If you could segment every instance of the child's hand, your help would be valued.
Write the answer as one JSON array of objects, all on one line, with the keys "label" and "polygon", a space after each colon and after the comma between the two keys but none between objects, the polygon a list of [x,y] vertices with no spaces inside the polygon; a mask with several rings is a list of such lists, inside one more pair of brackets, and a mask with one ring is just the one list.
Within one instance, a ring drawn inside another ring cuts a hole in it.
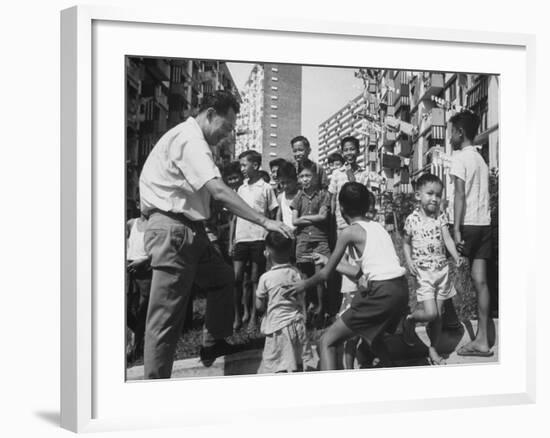
[{"label": "child's hand", "polygon": [[418,276],[418,270],[415,263],[413,262],[409,262],[411,263],[407,263],[407,266],[410,273],[415,276]]},{"label": "child's hand", "polygon": [[456,267],[459,268],[464,265],[465,261],[465,258],[460,256],[455,260]]},{"label": "child's hand", "polygon": [[316,265],[326,265],[328,261],[328,257],[324,255],[317,253],[312,253],[313,260]]},{"label": "child's hand", "polygon": [[282,286],[283,288],[284,289],[282,293],[283,297],[288,298],[292,296],[294,296],[305,291],[305,281],[301,281],[297,282],[288,284]]}]

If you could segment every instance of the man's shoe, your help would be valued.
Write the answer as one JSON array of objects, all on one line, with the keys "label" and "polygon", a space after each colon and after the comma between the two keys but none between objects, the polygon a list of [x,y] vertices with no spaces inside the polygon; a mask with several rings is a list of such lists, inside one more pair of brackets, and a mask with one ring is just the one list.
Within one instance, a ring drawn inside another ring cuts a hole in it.
[{"label": "man's shoe", "polygon": [[231,354],[235,351],[235,346],[228,343],[224,340],[219,340],[221,341],[216,341],[214,345],[210,346],[201,346],[199,353],[200,360],[205,367],[210,367],[214,362],[216,358],[222,356],[226,355]]}]

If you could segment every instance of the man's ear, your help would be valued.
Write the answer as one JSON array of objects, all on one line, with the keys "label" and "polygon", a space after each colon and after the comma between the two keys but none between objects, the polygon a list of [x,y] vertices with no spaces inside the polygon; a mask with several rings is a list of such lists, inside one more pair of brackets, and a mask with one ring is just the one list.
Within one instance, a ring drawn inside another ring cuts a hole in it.
[{"label": "man's ear", "polygon": [[415,199],[418,201],[420,201],[420,195],[419,191],[415,191]]}]

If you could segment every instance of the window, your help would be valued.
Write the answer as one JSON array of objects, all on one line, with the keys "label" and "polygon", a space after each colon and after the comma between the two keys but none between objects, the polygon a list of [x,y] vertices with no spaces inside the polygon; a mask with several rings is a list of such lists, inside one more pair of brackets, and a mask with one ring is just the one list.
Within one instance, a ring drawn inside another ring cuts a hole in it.
[{"label": "window", "polygon": [[271,142],[269,143],[270,147],[277,147],[277,143]]},{"label": "window", "polygon": [[272,105],[270,106],[272,110],[273,108],[274,110],[278,109],[278,106],[276,105]]},{"label": "window", "polygon": [[276,91],[278,91],[278,87],[276,86],[271,86],[271,90]]},{"label": "window", "polygon": [[270,123],[270,127],[273,128],[277,128],[277,124],[272,123],[271,125]]},{"label": "window", "polygon": [[270,133],[270,137],[275,138],[277,137],[277,134],[275,133]]},{"label": "window", "polygon": [[277,67],[273,67],[272,66],[271,71],[276,73],[277,71],[278,73],[278,68]]},{"label": "window", "polygon": [[452,102],[456,99],[457,95],[456,84],[456,77],[452,82],[449,88],[449,101]]},{"label": "window", "polygon": [[271,99],[274,100],[278,100],[278,96],[274,95],[271,95]]},{"label": "window", "polygon": [[278,81],[278,77],[274,77],[274,75],[271,79],[272,81],[277,82]]},{"label": "window", "polygon": [[270,114],[270,117],[273,119],[277,119],[277,115],[275,114]]},{"label": "window", "polygon": [[275,152],[270,152],[270,154],[269,155],[273,157],[277,156],[277,153]]}]

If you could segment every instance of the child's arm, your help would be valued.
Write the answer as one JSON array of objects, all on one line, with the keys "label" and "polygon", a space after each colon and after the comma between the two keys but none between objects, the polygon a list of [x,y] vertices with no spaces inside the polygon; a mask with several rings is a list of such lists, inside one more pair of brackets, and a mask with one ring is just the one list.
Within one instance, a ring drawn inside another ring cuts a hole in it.
[{"label": "child's arm", "polygon": [[294,209],[292,209],[292,221],[293,225],[297,226],[301,226],[310,225],[311,221],[305,216],[298,217],[298,211]]},{"label": "child's arm", "polygon": [[233,251],[235,234],[236,218],[236,216],[232,215],[230,220],[229,223],[229,236],[228,251],[228,255],[231,256]]},{"label": "child's arm", "polygon": [[287,294],[298,293],[302,292],[328,279],[331,273],[335,270],[343,256],[347,246],[354,241],[354,230],[352,225],[344,229],[338,238],[334,249],[325,266],[321,270],[310,277],[307,280],[292,284],[287,286]]},{"label": "child's arm", "polygon": [[405,257],[408,269],[409,269],[410,273],[416,276],[418,275],[418,271],[416,266],[412,258],[411,235],[405,231],[403,239],[403,250]]},{"label": "child's arm", "polygon": [[441,226],[442,235],[445,245],[447,249],[453,258],[458,267],[460,266],[462,261],[461,257],[458,252],[454,241],[451,236],[448,225]]},{"label": "child's arm", "polygon": [[284,193],[278,196],[277,199],[279,206],[276,213],[276,220],[282,222],[282,211],[281,207],[282,201],[282,196],[284,196]]},{"label": "child's arm", "polygon": [[260,277],[256,291],[256,295],[255,306],[258,311],[262,313],[266,311],[267,305],[267,292],[264,279]]},{"label": "child's arm", "polygon": [[463,242],[460,229],[462,223],[464,211],[465,203],[465,181],[453,175],[454,193],[454,238],[456,246],[458,251],[462,252],[464,243]]}]

